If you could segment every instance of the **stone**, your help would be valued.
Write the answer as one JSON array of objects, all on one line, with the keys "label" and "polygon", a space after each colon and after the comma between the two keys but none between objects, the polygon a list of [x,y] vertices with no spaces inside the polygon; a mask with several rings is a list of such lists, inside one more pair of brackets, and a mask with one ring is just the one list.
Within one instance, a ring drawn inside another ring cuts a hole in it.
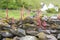
[{"label": "stone", "polygon": [[36,31],[28,31],[28,29],[26,33],[33,36],[35,36],[39,33]]},{"label": "stone", "polygon": [[1,40],[13,40],[10,38],[4,38]]},{"label": "stone", "polygon": [[51,35],[46,35],[47,39],[50,40],[57,40],[57,38],[55,36]]},{"label": "stone", "polygon": [[20,37],[17,37],[17,36],[12,39],[14,40],[20,40]]},{"label": "stone", "polygon": [[26,35],[25,30],[18,28],[14,29],[10,29],[10,32],[15,35],[18,36],[25,36]]},{"label": "stone", "polygon": [[57,39],[60,39],[60,34],[58,34]]},{"label": "stone", "polygon": [[46,40],[46,34],[43,32],[38,33],[37,35],[39,38],[39,40]]},{"label": "stone", "polygon": [[34,36],[24,36],[26,37],[21,37],[20,40],[37,40],[39,39]]},{"label": "stone", "polygon": [[7,32],[3,32],[0,34],[4,37],[12,37],[14,35],[10,33],[6,31]]}]

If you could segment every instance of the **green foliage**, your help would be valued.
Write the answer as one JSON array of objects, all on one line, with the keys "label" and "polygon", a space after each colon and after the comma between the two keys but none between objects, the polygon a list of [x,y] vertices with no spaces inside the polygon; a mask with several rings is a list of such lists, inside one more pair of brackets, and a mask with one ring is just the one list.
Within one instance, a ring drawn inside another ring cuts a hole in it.
[{"label": "green foliage", "polygon": [[8,3],[8,8],[10,9],[14,9],[18,8],[16,0],[9,0]]},{"label": "green foliage", "polygon": [[46,11],[49,13],[57,13],[57,11],[53,8],[51,8]]},{"label": "green foliage", "polygon": [[4,8],[3,9],[7,8],[7,5],[8,1],[4,0],[0,0],[0,8]]},{"label": "green foliage", "polygon": [[60,7],[59,9],[59,14],[60,12]]},{"label": "green foliage", "polygon": [[29,8],[30,7],[34,9],[39,8],[40,8],[40,3],[43,2],[47,4],[47,6],[50,2],[51,3],[58,5],[60,8],[59,4],[60,6],[60,0],[0,0],[0,8],[6,9],[8,7],[10,9],[16,9],[20,8],[24,5],[25,8]]},{"label": "green foliage", "polygon": [[[38,7],[40,2],[35,0],[0,0],[0,8],[6,9],[8,7],[10,9],[16,9],[22,7],[24,5],[25,8],[29,8],[29,7],[33,8],[37,8]],[[38,4],[36,3],[39,2]]]}]

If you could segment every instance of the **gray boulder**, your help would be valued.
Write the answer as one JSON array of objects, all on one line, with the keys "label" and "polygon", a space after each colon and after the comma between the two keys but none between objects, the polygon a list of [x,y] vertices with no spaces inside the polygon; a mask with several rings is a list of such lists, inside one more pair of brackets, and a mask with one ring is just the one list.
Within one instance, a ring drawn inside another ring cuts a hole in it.
[{"label": "gray boulder", "polygon": [[34,36],[26,36],[19,39],[22,40],[37,40],[39,39]]}]

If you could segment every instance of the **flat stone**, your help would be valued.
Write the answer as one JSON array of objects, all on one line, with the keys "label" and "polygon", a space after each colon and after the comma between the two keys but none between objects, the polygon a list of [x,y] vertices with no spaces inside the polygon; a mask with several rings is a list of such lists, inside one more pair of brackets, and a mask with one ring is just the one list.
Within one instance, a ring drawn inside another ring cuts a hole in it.
[{"label": "flat stone", "polygon": [[26,36],[19,39],[22,40],[37,40],[39,39],[34,36]]},{"label": "flat stone", "polygon": [[26,34],[25,30],[18,28],[16,29],[10,29],[10,32],[15,35],[18,36],[25,36]]},{"label": "flat stone", "polygon": [[13,35],[11,33],[7,32],[2,32],[1,36],[2,35],[4,37],[12,37]]},{"label": "flat stone", "polygon": [[35,36],[39,33],[36,31],[27,31],[27,34]]}]

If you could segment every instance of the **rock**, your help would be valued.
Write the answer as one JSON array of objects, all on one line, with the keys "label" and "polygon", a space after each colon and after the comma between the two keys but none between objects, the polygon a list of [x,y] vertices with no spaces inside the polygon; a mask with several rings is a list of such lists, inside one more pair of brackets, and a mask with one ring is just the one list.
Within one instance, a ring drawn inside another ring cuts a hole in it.
[{"label": "rock", "polygon": [[41,32],[38,34],[36,35],[38,36],[40,40],[56,40],[58,39],[54,36],[50,34],[46,34],[42,32]]},{"label": "rock", "polygon": [[60,34],[58,34],[57,39],[60,39]]},{"label": "rock", "polygon": [[57,40],[57,38],[55,36],[51,35],[46,35],[47,39],[50,40]]},{"label": "rock", "polygon": [[58,30],[60,30],[60,24],[59,27],[55,28]]},{"label": "rock", "polygon": [[18,28],[16,29],[10,29],[10,32],[15,35],[18,36],[25,36],[26,35],[25,30]]},{"label": "rock", "polygon": [[48,21],[48,16],[44,15],[42,18],[42,20]]},{"label": "rock", "polygon": [[51,33],[55,34],[53,33],[57,33],[57,30],[51,30],[50,29]]},{"label": "rock", "polygon": [[12,37],[14,35],[6,31],[3,32],[1,32],[1,35],[4,37]]},{"label": "rock", "polygon": [[28,31],[28,29],[26,33],[33,36],[35,36],[39,33],[36,31]]},{"label": "rock", "polygon": [[50,25],[51,27],[49,28],[54,29],[55,29],[59,26],[55,23],[54,23]]},{"label": "rock", "polygon": [[4,38],[1,40],[13,40],[10,38]]},{"label": "rock", "polygon": [[46,34],[44,32],[40,32],[40,33],[36,35],[39,37],[39,40],[46,40],[47,38],[46,39]]},{"label": "rock", "polygon": [[28,30],[32,30],[36,29],[37,31],[37,26],[35,24],[31,24],[28,23],[24,24],[23,25],[23,29]]},{"label": "rock", "polygon": [[18,28],[17,32],[22,34],[25,35],[26,35],[26,34],[25,30],[24,30],[20,28]]},{"label": "rock", "polygon": [[28,17],[26,17],[23,21],[24,24],[27,23],[33,24],[34,22],[34,20],[32,18]]},{"label": "rock", "polygon": [[26,37],[21,37],[20,40],[37,40],[39,39],[34,36],[24,36]]},{"label": "rock", "polygon": [[14,40],[20,40],[20,37],[17,37],[17,36],[12,39]]},{"label": "rock", "polygon": [[2,30],[7,30],[11,29],[11,26],[9,25],[5,27],[2,27]]},{"label": "rock", "polygon": [[44,30],[42,31],[46,34],[51,34],[51,31],[49,30]]},{"label": "rock", "polygon": [[0,40],[4,38],[2,36],[0,32]]},{"label": "rock", "polygon": [[3,20],[0,20],[0,29],[7,29],[11,27],[8,23]]}]

